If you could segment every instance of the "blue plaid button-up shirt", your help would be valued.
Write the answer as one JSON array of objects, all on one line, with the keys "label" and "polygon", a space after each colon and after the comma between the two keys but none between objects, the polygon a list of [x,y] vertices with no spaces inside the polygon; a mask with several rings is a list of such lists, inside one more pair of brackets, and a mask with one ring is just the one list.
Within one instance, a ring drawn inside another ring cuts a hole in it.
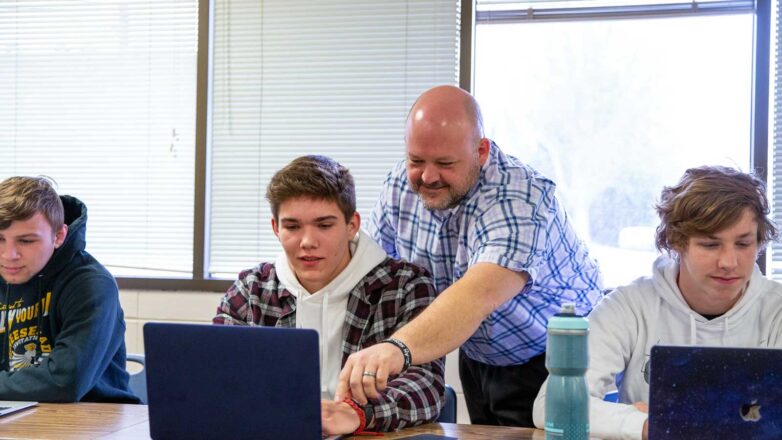
[{"label": "blue plaid button-up shirt", "polygon": [[489,158],[483,166],[477,183],[457,206],[448,210],[428,210],[408,183],[404,160],[396,165],[387,178],[379,201],[372,215],[369,230],[370,234],[392,256],[426,267],[432,274],[439,293],[461,278],[472,265],[482,262],[493,263],[509,269],[529,273],[529,281],[519,294],[493,312],[461,348],[469,358],[486,364],[503,366],[522,364],[545,351],[546,327],[549,317],[558,312],[563,302],[574,302],[581,313],[588,313],[602,296],[602,277],[596,262],[592,260],[584,243],[578,239],[555,195],[555,184],[515,158],[505,154],[492,142]]}]

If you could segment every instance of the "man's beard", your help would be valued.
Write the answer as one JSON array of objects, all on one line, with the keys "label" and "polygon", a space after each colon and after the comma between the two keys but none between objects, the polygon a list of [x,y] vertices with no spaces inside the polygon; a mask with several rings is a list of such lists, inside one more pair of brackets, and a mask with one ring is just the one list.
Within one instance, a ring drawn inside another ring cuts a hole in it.
[{"label": "man's beard", "polygon": [[[474,167],[471,167],[467,176],[460,183],[464,183],[458,187],[445,184],[439,181],[429,185],[425,185],[419,178],[412,186],[414,191],[419,197],[421,201],[427,209],[434,210],[444,210],[453,208],[459,204],[477,181],[480,174],[480,164],[476,163]],[[428,199],[421,193],[421,188],[431,188],[433,189],[446,188],[448,194],[434,200]]]}]

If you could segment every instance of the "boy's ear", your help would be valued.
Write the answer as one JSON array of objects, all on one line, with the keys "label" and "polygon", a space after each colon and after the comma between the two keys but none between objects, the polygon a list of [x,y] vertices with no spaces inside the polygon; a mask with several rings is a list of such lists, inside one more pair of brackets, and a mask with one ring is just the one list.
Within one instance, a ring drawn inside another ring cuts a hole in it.
[{"label": "boy's ear", "polygon": [[271,219],[271,225],[275,236],[279,237],[279,231],[277,222],[275,218],[273,216]]},{"label": "boy's ear", "polygon": [[57,249],[62,245],[66,238],[67,237],[68,227],[66,224],[63,224],[61,228],[55,233],[54,247]]},{"label": "boy's ear", "polygon": [[359,232],[361,221],[360,215],[356,210],[352,216],[349,222],[348,221],[348,226],[349,230],[353,236]]}]

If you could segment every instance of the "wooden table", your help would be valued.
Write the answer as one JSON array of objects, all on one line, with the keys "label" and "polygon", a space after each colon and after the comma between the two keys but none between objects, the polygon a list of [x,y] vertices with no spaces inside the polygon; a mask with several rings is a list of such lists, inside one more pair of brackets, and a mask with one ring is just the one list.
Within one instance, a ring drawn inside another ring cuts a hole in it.
[{"label": "wooden table", "polygon": [[[87,403],[67,404],[51,404],[43,403],[35,407],[0,418],[0,439],[101,440],[140,440],[149,439],[149,430],[147,406],[139,405]],[[541,440],[546,438],[542,430],[474,425],[442,424],[433,423],[400,431],[395,433],[386,433],[384,437],[357,436],[352,438],[358,440],[368,440],[374,438],[381,440],[402,439],[419,434],[436,434],[463,439],[486,440],[490,439],[501,440],[509,439],[526,440],[532,439]]]},{"label": "wooden table", "polygon": [[[42,403],[37,406],[0,418],[0,439],[52,439],[71,440],[115,438],[138,439],[149,438],[147,407],[142,405],[89,403],[61,404]],[[113,437],[116,433],[136,427],[143,427],[144,437]]]}]

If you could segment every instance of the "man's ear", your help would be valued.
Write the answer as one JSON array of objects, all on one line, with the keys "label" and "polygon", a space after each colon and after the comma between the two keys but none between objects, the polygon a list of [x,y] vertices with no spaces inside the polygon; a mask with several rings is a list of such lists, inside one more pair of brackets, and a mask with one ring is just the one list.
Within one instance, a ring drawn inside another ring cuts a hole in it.
[{"label": "man's ear", "polygon": [[279,238],[279,232],[277,220],[273,217],[271,219],[271,225],[275,236]]},{"label": "man's ear", "polygon": [[61,228],[55,233],[55,237],[54,244],[55,249],[59,248],[63,243],[67,237],[68,227],[66,224],[63,224]]},{"label": "man's ear", "polygon": [[488,158],[490,152],[490,148],[491,144],[488,138],[482,138],[479,143],[478,148],[479,163],[483,166]]}]

